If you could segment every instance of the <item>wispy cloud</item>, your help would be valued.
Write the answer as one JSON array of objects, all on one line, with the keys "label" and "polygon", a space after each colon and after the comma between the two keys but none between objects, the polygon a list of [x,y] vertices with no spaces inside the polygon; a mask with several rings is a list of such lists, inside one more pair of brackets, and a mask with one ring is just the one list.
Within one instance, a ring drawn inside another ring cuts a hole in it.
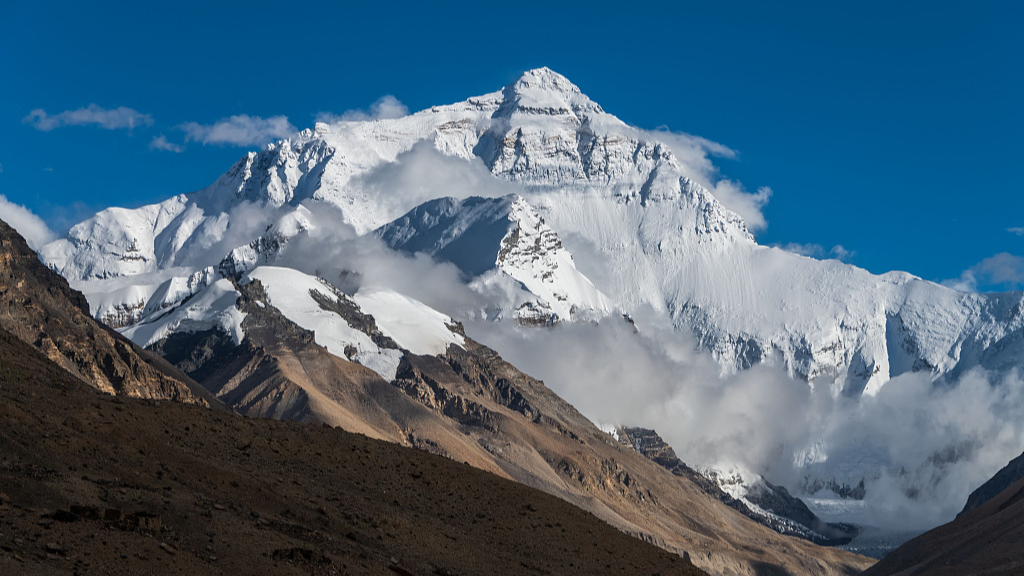
[{"label": "wispy cloud", "polygon": [[767,204],[773,193],[772,188],[765,186],[760,187],[753,193],[747,191],[740,182],[724,179],[715,183],[711,190],[712,194],[727,208],[742,217],[750,231],[755,232],[767,228],[768,223],[762,210]]},{"label": "wispy cloud", "polygon": [[9,202],[5,196],[0,195],[0,218],[7,223],[22,235],[32,249],[36,250],[45,244],[55,239],[55,235],[41,218],[24,206]]},{"label": "wispy cloud", "polygon": [[205,144],[244,146],[263,145],[277,139],[290,137],[298,131],[288,120],[287,116],[275,116],[267,118],[242,114],[219,120],[213,124],[205,125],[190,121],[177,127],[186,133],[186,141],[196,141]]},{"label": "wispy cloud", "polygon": [[1018,236],[1024,236],[1024,227],[1009,227],[1011,228],[1007,228],[1007,232],[1014,234]]},{"label": "wispy cloud", "polygon": [[34,109],[22,121],[42,131],[50,131],[59,127],[68,126],[97,126],[108,130],[125,129],[133,129],[140,126],[151,126],[154,122],[151,116],[126,107],[119,107],[112,109],[106,109],[95,104],[91,104],[86,107],[62,112],[52,115],[48,114],[44,109]]},{"label": "wispy cloud", "polygon": [[1001,289],[1016,290],[1024,288],[1024,258],[1003,252],[985,259],[963,272],[960,277],[943,281],[943,285],[966,292],[976,292],[981,287],[997,287]]},{"label": "wispy cloud", "polygon": [[182,152],[184,148],[181,145],[168,141],[164,134],[153,138],[149,145],[150,150],[159,150],[177,153]]},{"label": "wispy cloud", "polygon": [[857,252],[849,250],[843,246],[838,244],[829,249],[824,248],[822,245],[813,243],[802,244],[800,243],[787,243],[785,244],[774,244],[772,246],[792,253],[817,259],[828,258],[833,258],[842,261],[847,261],[853,257]]},{"label": "wispy cloud", "polygon": [[762,210],[771,198],[772,189],[763,185],[754,192],[750,192],[739,182],[721,177],[719,169],[713,162],[713,158],[735,159],[739,154],[732,148],[705,138],[681,132],[675,132],[663,127],[653,131],[645,131],[646,134],[669,147],[680,164],[685,176],[706,188],[726,207],[742,217],[751,231],[759,231],[767,227],[767,222]]},{"label": "wispy cloud", "polygon": [[317,113],[316,121],[330,124],[342,121],[362,121],[400,118],[409,115],[409,109],[395,97],[391,95],[385,95],[373,103],[368,111],[362,110],[349,110],[339,115],[328,112]]},{"label": "wispy cloud", "polygon": [[0,164],[0,173],[3,173],[3,166],[4,165]]}]

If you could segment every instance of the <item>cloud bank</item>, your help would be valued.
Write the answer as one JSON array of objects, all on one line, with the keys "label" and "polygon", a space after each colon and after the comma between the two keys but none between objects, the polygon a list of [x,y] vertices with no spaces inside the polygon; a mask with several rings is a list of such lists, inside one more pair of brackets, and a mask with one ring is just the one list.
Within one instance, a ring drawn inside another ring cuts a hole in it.
[{"label": "cloud bank", "polygon": [[396,218],[426,201],[443,197],[466,198],[471,196],[496,197],[524,192],[519,185],[496,178],[488,169],[480,158],[465,159],[446,155],[438,151],[430,141],[424,140],[417,143],[408,151],[398,155],[395,162],[385,163],[365,174],[354,178],[350,186],[364,190],[367,195],[374,198],[376,205],[386,207]]},{"label": "cloud bank", "polygon": [[638,334],[627,323],[609,319],[598,325],[561,325],[549,330],[523,329],[499,323],[467,322],[468,335],[495,349],[517,367],[540,379],[596,423],[654,427],[689,465],[737,466],[759,473],[799,494],[817,479],[856,486],[862,477],[867,487],[862,523],[904,530],[924,530],[951,519],[961,509],[969,493],[1024,449],[1024,384],[1016,374],[998,376],[975,370],[954,383],[932,381],[927,375],[910,374],[890,380],[875,397],[856,399],[832,396],[827,385],[814,387],[786,375],[782,370],[764,365],[727,376],[709,354],[697,350],[692,339],[665,326],[657,328],[655,315],[637,316]]},{"label": "cloud bank", "polygon": [[37,250],[42,246],[54,240],[56,236],[43,220],[24,206],[10,202],[5,196],[0,195],[0,218],[21,234],[33,250]]},{"label": "cloud bank", "polygon": [[291,137],[298,131],[288,120],[286,116],[275,116],[267,118],[242,114],[219,120],[213,124],[205,125],[194,122],[183,123],[178,128],[186,133],[186,141],[195,141],[203,144],[241,146],[261,146],[278,139]]},{"label": "cloud bank", "polygon": [[109,130],[124,129],[133,129],[140,126],[151,126],[154,122],[151,116],[126,107],[118,107],[114,109],[106,109],[92,103],[89,106],[52,115],[41,109],[32,110],[22,121],[42,131],[50,131],[63,126],[95,126]]}]

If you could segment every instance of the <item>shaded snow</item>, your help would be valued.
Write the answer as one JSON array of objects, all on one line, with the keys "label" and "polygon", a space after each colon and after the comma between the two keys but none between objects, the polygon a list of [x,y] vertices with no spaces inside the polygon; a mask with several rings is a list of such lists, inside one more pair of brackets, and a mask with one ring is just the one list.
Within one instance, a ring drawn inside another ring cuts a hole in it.
[{"label": "shaded snow", "polygon": [[230,335],[237,346],[245,338],[241,325],[246,315],[237,308],[236,304],[240,295],[228,280],[220,279],[201,291],[186,304],[175,309],[168,314],[134,325],[121,331],[124,335],[142,347],[149,347],[174,332],[197,332],[217,328]]}]

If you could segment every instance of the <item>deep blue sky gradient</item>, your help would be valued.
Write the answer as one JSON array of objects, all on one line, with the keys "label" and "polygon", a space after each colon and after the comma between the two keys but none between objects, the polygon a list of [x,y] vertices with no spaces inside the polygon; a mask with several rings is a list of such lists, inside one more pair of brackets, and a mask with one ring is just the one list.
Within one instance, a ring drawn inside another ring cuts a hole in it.
[{"label": "deep blue sky gradient", "polygon": [[[58,230],[108,205],[137,206],[208,186],[246,150],[188,143],[183,154],[148,149],[157,134],[181,144],[185,135],[175,127],[190,120],[206,125],[233,114],[286,115],[297,128],[311,127],[315,114],[366,108],[381,95],[392,94],[414,111],[499,89],[527,69],[546,65],[565,75],[608,111],[641,128],[665,127],[705,137],[739,151],[738,158],[717,160],[724,176],[740,181],[750,190],[769,185],[775,193],[764,211],[770,225],[756,236],[763,244],[810,243],[855,251],[850,262],[877,273],[899,268],[935,281],[951,278],[1001,251],[1024,257],[1024,238],[1006,230],[1024,226],[1024,2],[808,2],[779,7],[763,2],[656,3],[449,2],[445,3],[178,2],[164,3],[0,2],[0,194],[37,212]],[[122,105],[152,115],[156,124],[130,131],[68,126],[44,133],[21,121],[34,108],[54,114],[94,103],[109,109]],[[1020,288],[1021,284],[983,282],[980,289]]]}]

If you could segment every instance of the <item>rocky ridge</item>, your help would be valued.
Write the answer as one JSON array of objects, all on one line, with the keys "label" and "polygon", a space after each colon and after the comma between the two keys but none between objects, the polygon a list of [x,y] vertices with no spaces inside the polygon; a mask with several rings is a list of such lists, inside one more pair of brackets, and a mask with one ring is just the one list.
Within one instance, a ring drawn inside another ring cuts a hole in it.
[{"label": "rocky ridge", "polygon": [[0,221],[0,327],[37,349],[69,373],[106,393],[156,399],[171,399],[182,402],[208,405],[209,396],[198,386],[190,387],[188,378],[156,357],[138,348],[134,343],[93,319],[89,313],[89,304],[81,293],[71,289],[66,280],[43,265],[21,236],[4,222]]}]

